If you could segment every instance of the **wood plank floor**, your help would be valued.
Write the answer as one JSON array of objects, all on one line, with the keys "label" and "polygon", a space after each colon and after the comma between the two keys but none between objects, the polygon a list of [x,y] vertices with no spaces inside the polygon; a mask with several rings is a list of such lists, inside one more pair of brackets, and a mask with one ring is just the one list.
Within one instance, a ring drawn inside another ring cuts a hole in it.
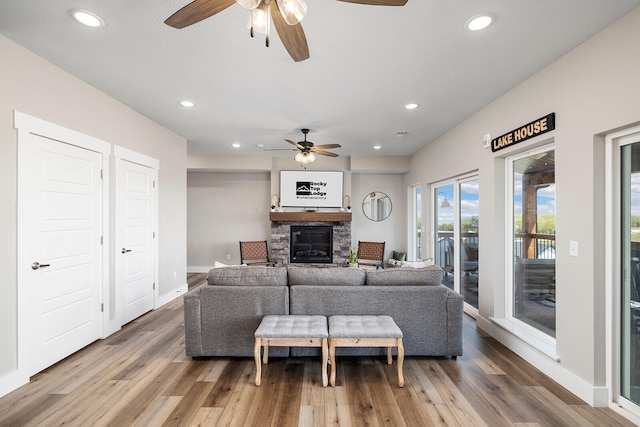
[{"label": "wood plank floor", "polygon": [[[338,358],[337,386],[325,388],[321,386],[320,361],[315,358],[273,358],[263,367],[262,386],[254,385],[255,365],[251,358],[217,358],[195,361],[184,355],[182,298],[127,324],[121,331],[82,350],[35,376],[30,383],[0,399],[0,426],[355,426],[628,426],[632,424],[608,408],[592,408],[492,339],[476,329],[474,319],[464,316],[464,355],[455,360],[447,358],[407,357],[404,366],[405,388],[398,388],[395,362],[390,367],[383,358]],[[203,275],[189,276],[191,284],[201,284]]]}]

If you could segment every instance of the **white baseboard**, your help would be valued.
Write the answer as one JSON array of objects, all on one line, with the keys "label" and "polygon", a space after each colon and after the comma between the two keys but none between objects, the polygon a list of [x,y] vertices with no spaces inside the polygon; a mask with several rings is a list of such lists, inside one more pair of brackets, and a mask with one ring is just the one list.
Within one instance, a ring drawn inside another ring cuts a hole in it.
[{"label": "white baseboard", "polygon": [[24,385],[29,382],[29,377],[24,375],[18,371],[14,371],[0,377],[0,397],[4,396]]},{"label": "white baseboard", "polygon": [[159,295],[155,305],[155,309],[157,309],[168,303],[185,294],[188,290],[188,284],[186,283],[178,289],[163,295]]},{"label": "white baseboard", "polygon": [[213,267],[214,266],[187,266],[187,273],[208,273]]},{"label": "white baseboard", "polygon": [[609,406],[609,390],[605,387],[594,386],[565,368],[561,364],[561,362],[540,351],[518,337],[510,333],[505,329],[489,319],[479,316],[475,319],[477,327],[483,330],[519,356],[524,359],[546,375],[592,406],[597,407],[605,407]]}]

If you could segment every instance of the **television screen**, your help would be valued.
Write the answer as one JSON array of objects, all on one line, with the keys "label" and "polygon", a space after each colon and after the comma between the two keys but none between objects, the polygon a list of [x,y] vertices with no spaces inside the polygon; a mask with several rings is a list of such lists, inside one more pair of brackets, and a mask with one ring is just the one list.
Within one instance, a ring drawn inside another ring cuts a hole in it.
[{"label": "television screen", "polygon": [[337,208],[342,207],[343,187],[343,172],[339,171],[280,171],[280,204],[284,207],[307,207],[314,208],[326,207]]}]

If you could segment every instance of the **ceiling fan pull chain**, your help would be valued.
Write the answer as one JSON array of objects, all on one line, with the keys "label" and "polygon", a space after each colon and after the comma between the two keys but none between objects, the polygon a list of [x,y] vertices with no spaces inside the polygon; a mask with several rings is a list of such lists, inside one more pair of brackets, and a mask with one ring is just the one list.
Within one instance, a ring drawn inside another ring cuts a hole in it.
[{"label": "ceiling fan pull chain", "polygon": [[269,47],[269,36],[267,35],[265,40],[266,46],[267,47]]}]

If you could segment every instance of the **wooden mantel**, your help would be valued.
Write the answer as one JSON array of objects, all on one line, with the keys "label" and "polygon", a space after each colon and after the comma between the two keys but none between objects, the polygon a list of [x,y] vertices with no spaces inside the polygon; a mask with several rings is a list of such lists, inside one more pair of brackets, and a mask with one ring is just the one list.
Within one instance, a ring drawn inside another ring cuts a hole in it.
[{"label": "wooden mantel", "polygon": [[270,212],[270,221],[275,222],[350,222],[352,219],[352,212]]}]

